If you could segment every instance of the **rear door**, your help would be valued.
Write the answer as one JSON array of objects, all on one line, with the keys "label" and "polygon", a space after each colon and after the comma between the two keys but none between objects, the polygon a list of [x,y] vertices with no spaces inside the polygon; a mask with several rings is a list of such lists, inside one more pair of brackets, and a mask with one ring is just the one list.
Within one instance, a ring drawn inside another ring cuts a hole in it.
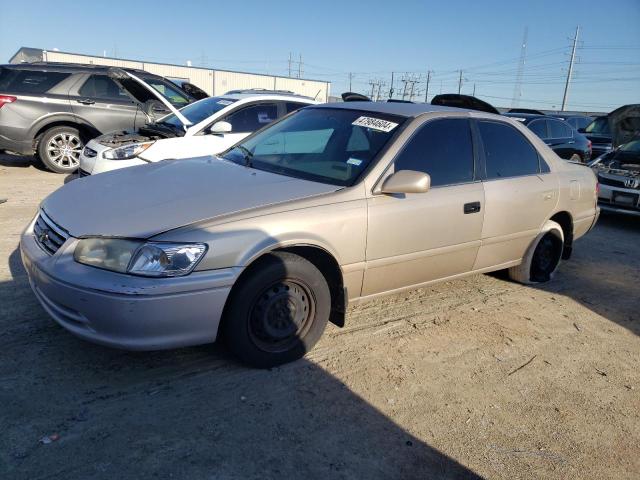
[{"label": "rear door", "polygon": [[91,124],[102,133],[107,133],[112,131],[134,129],[136,125],[136,116],[140,117],[142,124],[146,118],[144,114],[130,96],[121,89],[107,74],[88,74],[74,86],[69,93],[72,108],[75,114]]},{"label": "rear door", "polygon": [[531,242],[539,232],[542,225],[549,217],[557,202],[558,179],[523,133],[510,124],[491,120],[477,120],[476,124],[482,151],[485,168],[484,176],[485,208],[482,232],[482,243],[474,269],[488,268],[520,260]]}]

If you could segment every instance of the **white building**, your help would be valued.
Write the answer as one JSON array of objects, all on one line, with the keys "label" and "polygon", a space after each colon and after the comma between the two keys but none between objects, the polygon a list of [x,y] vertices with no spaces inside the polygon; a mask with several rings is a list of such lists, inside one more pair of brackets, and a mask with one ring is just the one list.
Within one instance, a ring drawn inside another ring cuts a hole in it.
[{"label": "white building", "polygon": [[185,80],[197,86],[210,95],[221,95],[231,90],[259,88],[273,90],[288,90],[301,95],[309,96],[325,103],[330,95],[330,82],[324,81],[268,75],[198,67],[167,64],[89,55],[22,47],[13,56],[8,62],[13,63],[36,62],[60,62],[82,64],[91,64],[140,69],[171,79]]}]

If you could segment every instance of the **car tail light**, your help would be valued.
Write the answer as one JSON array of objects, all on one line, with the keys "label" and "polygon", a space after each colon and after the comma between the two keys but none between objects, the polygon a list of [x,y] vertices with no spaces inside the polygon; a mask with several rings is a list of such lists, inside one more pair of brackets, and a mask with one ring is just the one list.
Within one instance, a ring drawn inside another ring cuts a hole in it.
[{"label": "car tail light", "polygon": [[0,95],[0,108],[6,104],[15,102],[17,99],[16,97],[12,96],[4,95]]},{"label": "car tail light", "polygon": [[592,141],[590,140],[588,140],[588,150],[592,150]]},{"label": "car tail light", "polygon": [[600,186],[599,182],[596,182],[595,189],[596,196],[599,196],[600,190]]}]

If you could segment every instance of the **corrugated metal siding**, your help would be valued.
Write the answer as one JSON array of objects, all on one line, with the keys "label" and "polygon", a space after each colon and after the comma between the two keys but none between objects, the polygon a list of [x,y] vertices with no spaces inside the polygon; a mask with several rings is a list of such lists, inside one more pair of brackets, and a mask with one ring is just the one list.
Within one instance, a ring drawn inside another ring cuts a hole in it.
[{"label": "corrugated metal siding", "polygon": [[264,89],[289,90],[297,94],[313,97],[322,102],[326,102],[330,93],[330,84],[326,82],[302,79],[278,77],[267,75],[189,67],[185,66],[151,63],[61,52],[46,51],[44,55],[44,61],[102,65],[140,69],[162,76],[185,79],[204,90],[208,95],[221,95],[231,90],[259,88]]}]

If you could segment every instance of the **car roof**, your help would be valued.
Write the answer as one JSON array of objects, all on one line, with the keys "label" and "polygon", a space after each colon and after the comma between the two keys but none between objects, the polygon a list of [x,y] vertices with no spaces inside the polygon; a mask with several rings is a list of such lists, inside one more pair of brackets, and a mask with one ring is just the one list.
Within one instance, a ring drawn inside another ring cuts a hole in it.
[{"label": "car roof", "polygon": [[271,100],[275,99],[280,100],[287,100],[308,103],[315,103],[315,100],[309,97],[294,94],[280,93],[274,93],[270,94],[262,93],[227,93],[229,94],[215,95],[216,98],[219,98],[235,100],[251,99],[262,100]]},{"label": "car roof", "polygon": [[164,78],[160,76],[144,70],[129,68],[89,64],[74,64],[59,62],[31,62],[27,63],[9,64],[0,65],[0,68],[27,70],[39,71],[44,70],[51,70],[75,73],[98,72],[103,73],[115,68],[127,71],[135,74],[139,76],[143,76],[149,78]]},{"label": "car roof", "polygon": [[451,107],[439,106],[423,103],[380,102],[376,102],[355,101],[353,102],[337,102],[333,103],[316,105],[314,108],[323,108],[340,109],[364,111],[374,113],[379,113],[397,115],[407,117],[416,117],[422,114],[432,112],[471,112],[472,110]]},{"label": "car roof", "polygon": [[524,119],[526,123],[527,122],[540,118],[548,118],[548,116],[546,115],[535,114],[525,113],[520,113],[508,112],[501,115],[503,115],[512,118],[520,119]]}]

